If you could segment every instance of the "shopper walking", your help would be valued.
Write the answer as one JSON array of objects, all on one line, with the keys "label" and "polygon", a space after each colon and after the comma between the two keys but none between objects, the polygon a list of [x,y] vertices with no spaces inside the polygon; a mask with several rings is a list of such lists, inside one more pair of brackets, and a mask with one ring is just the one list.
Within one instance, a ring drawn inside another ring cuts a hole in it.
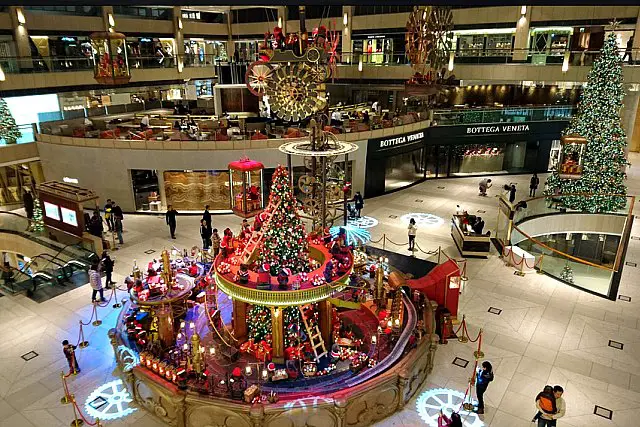
[{"label": "shopper walking", "polygon": [[123,230],[123,226],[122,219],[118,217],[114,219],[114,229],[117,235],[120,246],[124,243],[123,240],[123,234],[122,236]]},{"label": "shopper walking", "polygon": [[202,220],[204,220],[205,221],[207,226],[211,231],[212,227],[212,219],[211,215],[209,211],[209,205],[205,205],[205,209],[203,213]]},{"label": "shopper walking", "polygon": [[175,209],[173,209],[172,205],[169,205],[165,216],[167,225],[169,226],[171,237],[172,239],[176,239],[175,235],[176,225],[176,217],[178,213]]},{"label": "shopper walking", "polygon": [[205,219],[201,219],[200,233],[203,244],[203,250],[208,250],[211,246],[211,241],[212,231],[207,224]]},{"label": "shopper walking", "polygon": [[416,222],[414,218],[411,218],[409,223],[408,230],[409,246],[408,250],[409,250],[413,252],[415,249],[415,239],[417,231]]},{"label": "shopper walking", "polygon": [[516,188],[515,184],[511,184],[511,188],[509,190],[509,202],[513,204],[515,202],[516,198]]},{"label": "shopper walking", "polygon": [[355,208],[357,212],[357,216],[359,219],[361,215],[361,211],[364,207],[364,202],[363,197],[359,191],[357,191],[354,197],[354,200]]},{"label": "shopper walking", "polygon": [[[566,404],[562,396],[564,391],[562,386],[556,384],[551,391],[554,395],[550,396],[546,396],[547,387],[552,388],[549,386],[545,387],[545,390],[536,397],[536,407],[539,411],[534,418],[537,422],[537,427],[556,427],[557,423],[557,419],[561,418],[565,415],[566,409]],[[548,411],[549,402],[544,402],[549,400],[553,399],[553,411]]]},{"label": "shopper walking", "polygon": [[99,263],[95,262],[90,268],[89,273],[89,278],[90,284],[93,290],[92,293],[92,302],[95,303],[97,294],[99,293],[101,302],[105,302],[104,295],[104,291],[101,279],[100,268]]},{"label": "shopper walking", "polygon": [[534,197],[540,181],[537,175],[534,171],[533,175],[530,180],[530,191],[529,195],[530,197]]},{"label": "shopper walking", "polygon": [[108,227],[108,231],[113,231],[114,227],[114,220],[112,211],[113,209],[112,203],[111,199],[107,199],[107,202],[105,203],[104,210],[104,217]]},{"label": "shopper walking", "polygon": [[88,227],[89,229],[90,234],[91,234],[97,237],[102,237],[103,231],[102,219],[100,218],[99,211],[96,209],[93,214],[93,215],[90,219]]},{"label": "shopper walking", "polygon": [[220,250],[221,239],[218,233],[218,229],[213,229],[211,237],[211,242],[214,255],[214,257],[217,256]]},{"label": "shopper walking", "polygon": [[77,347],[71,344],[70,344],[68,340],[64,340],[62,343],[63,349],[63,353],[67,361],[69,368],[69,373],[75,375],[81,372],[75,355],[75,351]]},{"label": "shopper walking", "polygon": [[118,218],[122,220],[124,219],[123,216],[123,212],[119,205],[114,201],[112,201],[112,213],[114,217],[114,220]]},{"label": "shopper walking", "polygon": [[34,206],[34,200],[32,194],[26,187],[23,193],[23,202],[25,210],[26,215],[28,219],[32,219],[33,218]]},{"label": "shopper walking", "polygon": [[107,251],[102,252],[101,262],[102,268],[105,273],[106,277],[106,288],[109,288],[116,283],[112,280],[112,276],[114,265],[114,261],[110,257]]},{"label": "shopper walking", "polygon": [[494,380],[494,376],[491,363],[487,361],[483,361],[481,365],[481,369],[478,369],[476,376],[476,393],[478,401],[478,404],[476,412],[479,414],[484,414],[484,395],[490,382]]}]

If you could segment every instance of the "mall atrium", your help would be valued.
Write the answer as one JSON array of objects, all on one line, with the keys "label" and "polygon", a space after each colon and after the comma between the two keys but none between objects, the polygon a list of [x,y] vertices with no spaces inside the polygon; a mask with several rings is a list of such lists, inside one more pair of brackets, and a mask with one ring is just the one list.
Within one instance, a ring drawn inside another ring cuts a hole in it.
[{"label": "mall atrium", "polygon": [[0,427],[127,426],[187,427],[410,426],[453,427],[638,426],[640,418],[640,232],[634,223],[640,173],[640,7],[633,2],[544,6],[536,4],[398,5],[393,2],[280,3],[268,6],[159,1],[149,4],[33,5],[0,6],[0,403]]}]

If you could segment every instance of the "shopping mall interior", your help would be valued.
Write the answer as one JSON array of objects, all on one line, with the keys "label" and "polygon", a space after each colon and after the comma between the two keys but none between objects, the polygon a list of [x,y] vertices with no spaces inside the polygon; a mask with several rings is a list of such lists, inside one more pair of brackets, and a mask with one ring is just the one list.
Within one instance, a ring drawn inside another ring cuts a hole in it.
[{"label": "shopping mall interior", "polygon": [[640,417],[640,232],[634,223],[640,176],[640,6],[630,3],[563,5],[397,5],[375,0],[367,4],[193,5],[162,1],[154,5],[0,6],[0,418],[0,427],[69,426],[345,426],[518,427],[533,426],[633,426]]}]

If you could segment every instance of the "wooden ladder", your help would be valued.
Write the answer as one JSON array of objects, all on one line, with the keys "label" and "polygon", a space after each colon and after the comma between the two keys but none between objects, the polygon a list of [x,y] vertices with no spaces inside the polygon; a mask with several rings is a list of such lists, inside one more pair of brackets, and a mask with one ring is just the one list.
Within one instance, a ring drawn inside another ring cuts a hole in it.
[{"label": "wooden ladder", "polygon": [[254,231],[251,236],[246,245],[240,257],[240,262],[243,264],[248,264],[252,262],[256,252],[262,239],[264,235],[263,230],[266,230],[270,223],[273,216],[273,212],[278,208],[281,202],[279,201],[275,206],[270,203],[264,211],[269,215],[262,225],[259,231]]},{"label": "wooden ladder", "polygon": [[[319,359],[327,354],[325,344],[318,326],[316,324],[313,331],[304,313],[304,311],[309,305],[299,306],[300,313],[312,348],[317,362]],[[322,350],[321,353],[317,353],[319,348]]]}]

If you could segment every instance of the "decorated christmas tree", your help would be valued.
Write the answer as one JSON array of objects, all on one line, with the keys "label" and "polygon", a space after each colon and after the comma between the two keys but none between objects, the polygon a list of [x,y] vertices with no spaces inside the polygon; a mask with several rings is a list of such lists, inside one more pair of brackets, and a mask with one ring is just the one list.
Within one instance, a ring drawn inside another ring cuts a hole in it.
[{"label": "decorated christmas tree", "polygon": [[560,279],[566,282],[570,283],[574,283],[573,272],[572,268],[570,267],[568,263],[566,263],[560,275]]},{"label": "decorated christmas tree", "polygon": [[[626,136],[621,124],[620,112],[624,98],[622,69],[615,34],[611,33],[607,38],[600,54],[596,59],[590,72],[578,106],[578,111],[567,128],[563,131],[563,135],[574,135],[586,138],[587,143],[582,154],[582,173],[575,179],[564,179],[560,177],[560,171],[557,167],[548,180],[547,195],[587,193],[602,195],[586,196],[579,195],[562,197],[562,202],[567,208],[589,212],[612,211],[623,208],[627,198],[620,196],[604,196],[613,194],[626,196],[625,169],[628,163],[625,156]],[[575,158],[578,154],[576,144],[565,144],[562,148],[564,157]]]},{"label": "decorated christmas tree", "polygon": [[259,252],[259,264],[267,263],[276,269],[287,268],[291,269],[293,274],[309,270],[308,253],[308,243],[304,225],[298,215],[299,203],[295,197],[292,190],[287,169],[279,165],[273,175],[268,210],[271,210],[272,216],[271,221],[264,231],[264,235]]},{"label": "decorated christmas tree", "polygon": [[42,212],[39,199],[35,197],[34,202],[33,217],[30,226],[31,231],[40,233],[44,231],[44,224]]},{"label": "decorated christmas tree", "polygon": [[0,98],[0,139],[4,139],[7,144],[15,144],[22,135],[18,128],[5,100],[2,98]]},{"label": "decorated christmas tree", "polygon": [[253,305],[248,312],[248,320],[247,324],[248,328],[248,337],[257,343],[263,340],[270,341],[269,336],[271,333],[271,312],[269,308],[263,306]]}]

